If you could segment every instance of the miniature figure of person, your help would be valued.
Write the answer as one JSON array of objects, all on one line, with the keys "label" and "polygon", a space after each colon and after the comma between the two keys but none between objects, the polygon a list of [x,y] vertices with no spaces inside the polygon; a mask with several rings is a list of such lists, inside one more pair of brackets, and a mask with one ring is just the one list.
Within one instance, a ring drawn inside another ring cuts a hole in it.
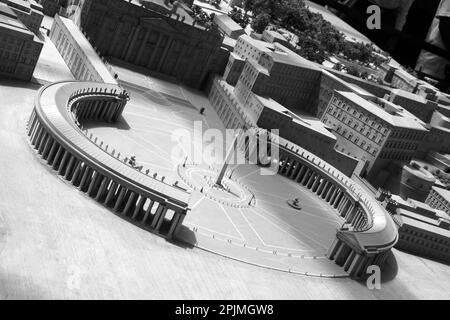
[{"label": "miniature figure of person", "polygon": [[136,166],[136,156],[134,155],[132,155],[128,162],[128,164],[134,167]]}]

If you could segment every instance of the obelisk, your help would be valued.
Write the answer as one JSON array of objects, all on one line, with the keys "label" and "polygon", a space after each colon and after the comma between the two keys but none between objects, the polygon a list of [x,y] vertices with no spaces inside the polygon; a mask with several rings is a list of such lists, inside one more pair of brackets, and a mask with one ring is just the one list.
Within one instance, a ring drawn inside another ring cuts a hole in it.
[{"label": "obelisk", "polygon": [[222,181],[225,174],[231,158],[234,154],[236,148],[239,135],[237,133],[234,138],[233,142],[228,151],[226,155],[225,160],[223,164],[219,174],[216,181],[215,186],[219,187],[223,187],[222,185]]}]

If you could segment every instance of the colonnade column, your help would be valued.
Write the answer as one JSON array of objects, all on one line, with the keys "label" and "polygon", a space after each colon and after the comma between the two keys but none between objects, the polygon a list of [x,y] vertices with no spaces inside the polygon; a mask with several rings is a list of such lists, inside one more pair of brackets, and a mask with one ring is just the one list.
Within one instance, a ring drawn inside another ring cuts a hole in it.
[{"label": "colonnade column", "polygon": [[302,185],[305,185],[308,178],[308,176],[311,171],[308,167],[305,173],[301,182]]},{"label": "colonnade column", "polygon": [[143,53],[147,44],[147,41],[150,34],[150,30],[147,30],[145,35],[142,41],[141,43],[140,41],[140,47],[138,51],[137,55],[134,61],[135,64],[140,65],[140,61]]},{"label": "colonnade column", "polygon": [[123,57],[125,61],[129,61],[130,58],[132,53],[135,52],[135,47],[134,49],[137,39],[138,35],[141,29],[141,26],[136,26],[132,37],[130,38],[131,40],[131,42],[126,44],[124,52]]},{"label": "colonnade column", "polygon": [[328,184],[328,180],[325,178],[324,177],[318,188],[316,192],[316,193],[320,198],[322,195],[323,191],[327,185]]},{"label": "colonnade column", "polygon": [[327,193],[325,197],[325,201],[328,202],[329,202],[330,199],[335,189],[334,185],[331,183],[330,182],[330,186]]}]

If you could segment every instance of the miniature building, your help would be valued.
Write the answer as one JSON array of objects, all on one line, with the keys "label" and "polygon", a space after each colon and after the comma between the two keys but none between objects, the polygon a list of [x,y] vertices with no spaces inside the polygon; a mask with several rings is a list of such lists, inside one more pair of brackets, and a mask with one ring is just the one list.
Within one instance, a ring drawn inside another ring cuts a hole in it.
[{"label": "miniature building", "polygon": [[43,44],[33,33],[29,31],[23,23],[19,20],[17,16],[7,5],[0,3],[0,75],[3,76],[29,81],[32,77],[35,67],[42,49]]},{"label": "miniature building", "polygon": [[330,133],[329,128],[314,117],[306,114],[302,109],[308,109],[316,104],[319,91],[319,83],[321,72],[320,68],[277,43],[270,43],[253,39],[246,35],[239,37],[234,51],[230,56],[223,78],[215,81],[209,95],[210,101],[227,128],[237,128],[257,126],[267,129],[280,129],[280,136],[318,155],[350,177],[358,164],[358,159],[334,149],[336,138]]},{"label": "miniature building", "polygon": [[321,118],[327,107],[333,95],[334,91],[342,91],[353,92],[363,98],[367,99],[372,100],[376,99],[376,96],[364,89],[355,84],[346,81],[331,72],[327,70],[322,70],[322,73],[320,83],[320,88],[317,106],[311,106],[310,113],[314,114],[318,117]]},{"label": "miniature building", "polygon": [[396,248],[418,254],[435,259],[448,262],[450,261],[450,231],[436,225],[435,220],[431,220],[424,217],[418,217],[413,213],[406,211],[400,209],[398,213],[402,216],[403,225],[399,230],[399,240],[396,245]]},{"label": "miniature building", "polygon": [[430,258],[448,262],[450,261],[450,216],[446,213],[440,210],[434,209],[425,203],[411,199],[405,200],[396,195],[388,195],[383,199],[383,204],[388,212],[390,212],[394,220],[399,221],[400,225],[399,232],[399,240],[395,246],[396,248]]},{"label": "miniature building", "polygon": [[325,160],[325,154],[328,150],[332,150],[337,138],[327,130],[323,123],[318,119],[310,116],[299,114],[295,114],[273,100],[257,96],[256,99],[262,107],[262,111],[257,122],[258,127],[266,129],[279,129],[280,136],[304,148]]},{"label": "miniature building", "polygon": [[223,32],[229,37],[233,39],[237,39],[237,38],[245,33],[244,29],[227,15],[225,14],[218,14],[214,16],[213,23],[215,23],[222,32]]},{"label": "miniature building", "polygon": [[450,153],[450,118],[442,114],[438,111],[435,111],[432,116],[431,120],[428,126],[429,132],[425,137],[423,141],[419,146],[417,152],[417,156],[421,158],[425,158],[428,153],[433,151],[443,153]]},{"label": "miniature building", "polygon": [[56,15],[50,33],[50,38],[58,50],[76,79],[80,80],[95,81],[109,83],[117,83],[116,79],[105,66],[103,62],[99,57],[88,41],[72,20]]},{"label": "miniature building", "polygon": [[400,194],[404,199],[409,198],[414,199],[420,201],[425,201],[432,187],[436,183],[436,178],[429,172],[413,162],[412,161],[411,165],[407,165],[403,166],[402,170],[401,179]]},{"label": "miniature building", "polygon": [[433,187],[428,197],[425,202],[426,203],[430,205],[432,207],[443,211],[450,215],[450,190],[448,190],[436,187]]},{"label": "miniature building", "polygon": [[429,152],[427,155],[426,159],[429,163],[443,171],[447,173],[450,173],[450,154],[445,154],[437,152]]},{"label": "miniature building", "polygon": [[102,55],[116,58],[147,69],[155,75],[160,75],[196,88],[205,88],[209,80],[217,73],[222,74],[228,57],[223,51],[229,51],[221,48],[222,38],[218,31],[213,28],[209,30],[194,24],[193,20],[184,12],[183,17],[188,17],[183,21],[180,14],[175,15],[165,8],[155,3],[148,2],[143,8],[138,1],[112,0],[86,0],[77,6],[73,5],[68,7],[68,14],[78,27],[85,32],[91,43]]},{"label": "miniature building", "polygon": [[284,46],[289,46],[289,43],[287,39],[282,35],[276,31],[274,30],[267,30],[267,29],[263,32],[262,36],[262,40],[266,41],[267,42],[272,43],[276,42],[279,43]]},{"label": "miniature building", "polygon": [[426,99],[425,97],[406,91],[399,89],[393,89],[390,96],[388,100],[396,104],[401,106],[427,124],[430,121],[434,111],[437,109],[438,105],[437,103]]},{"label": "miniature building", "polygon": [[[338,140],[336,147],[337,149],[354,156],[366,163],[365,172],[375,185],[383,183],[383,178],[380,174],[380,170],[386,167],[390,162],[409,163],[413,157],[418,147],[427,132],[424,126],[425,124],[413,115],[402,108],[383,99],[377,98],[372,101],[366,100],[352,92],[336,91],[321,119],[325,124],[331,127]],[[378,181],[373,181],[376,177]]]},{"label": "miniature building", "polygon": [[340,78],[346,82],[350,84],[356,85],[377,97],[383,97],[391,92],[392,88],[367,80],[333,69],[324,67],[327,71]]},{"label": "miniature building", "polygon": [[399,67],[390,66],[390,68],[384,80],[389,83],[394,87],[400,89],[402,89],[406,91],[413,92],[415,87],[417,83],[417,79]]},{"label": "miniature building", "polygon": [[35,0],[2,0],[1,2],[6,3],[15,13],[20,21],[31,31],[36,34],[38,33],[43,19],[43,10],[42,5],[38,4]]},{"label": "miniature building", "polygon": [[[291,110],[300,110],[305,111],[309,109],[311,105],[317,105],[318,85],[321,73],[321,69],[314,64],[298,55],[287,48],[277,43],[270,44],[266,42],[253,39],[246,35],[242,35],[238,40],[231,59],[225,70],[224,77],[229,84],[236,85],[236,96],[240,99],[241,103],[245,104],[250,92],[271,98],[287,108]],[[239,78],[235,84],[237,74],[240,74]]]}]

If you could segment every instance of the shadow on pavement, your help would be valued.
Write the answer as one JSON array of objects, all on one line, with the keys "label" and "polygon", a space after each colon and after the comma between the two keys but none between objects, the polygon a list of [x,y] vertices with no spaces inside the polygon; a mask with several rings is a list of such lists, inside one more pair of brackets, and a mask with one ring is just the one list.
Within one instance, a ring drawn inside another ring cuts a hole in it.
[{"label": "shadow on pavement", "polygon": [[385,265],[381,274],[381,283],[385,283],[394,280],[398,272],[398,265],[395,256],[391,250],[385,262]]},{"label": "shadow on pavement", "polygon": [[197,241],[196,237],[194,232],[187,227],[183,225],[182,225],[178,231],[177,236],[176,234],[176,239],[169,241],[170,242],[182,248],[188,249],[192,249],[194,248]]},{"label": "shadow on pavement", "polygon": [[416,256],[416,257],[432,261],[438,263],[448,266],[450,266],[450,262],[441,259],[428,256],[425,254],[417,252],[408,251],[396,247],[395,249],[396,249],[407,254]]},{"label": "shadow on pavement", "polygon": [[[0,86],[9,87],[15,87],[20,88],[33,89],[37,90],[38,89],[42,86],[40,83],[23,81],[13,79],[3,78],[5,79],[0,79]],[[33,76],[33,78],[32,81],[34,78]]]},{"label": "shadow on pavement", "polygon": [[121,115],[120,115],[117,121],[113,123],[109,123],[101,121],[88,120],[84,120],[82,124],[83,125],[83,129],[85,129],[89,130],[93,128],[105,127],[114,128],[121,130],[125,130],[127,131],[131,129],[130,125],[128,123],[125,118]]}]

